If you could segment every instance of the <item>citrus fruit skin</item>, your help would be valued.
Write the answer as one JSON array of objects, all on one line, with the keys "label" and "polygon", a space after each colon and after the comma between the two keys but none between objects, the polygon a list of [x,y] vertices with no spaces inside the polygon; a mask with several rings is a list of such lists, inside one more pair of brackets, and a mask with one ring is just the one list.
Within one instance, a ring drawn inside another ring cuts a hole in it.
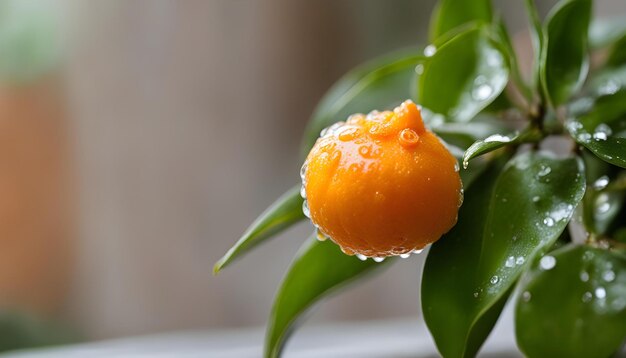
[{"label": "citrus fruit skin", "polygon": [[307,157],[301,173],[303,181],[303,194],[306,198],[305,211],[322,234],[338,244],[346,254],[357,254],[369,257],[381,257],[406,254],[420,249],[437,240],[456,224],[458,209],[462,201],[462,184],[458,171],[458,163],[438,138],[424,126],[419,109],[412,101],[406,101],[392,111],[378,112],[374,111],[367,115],[357,114],[324,130]]}]

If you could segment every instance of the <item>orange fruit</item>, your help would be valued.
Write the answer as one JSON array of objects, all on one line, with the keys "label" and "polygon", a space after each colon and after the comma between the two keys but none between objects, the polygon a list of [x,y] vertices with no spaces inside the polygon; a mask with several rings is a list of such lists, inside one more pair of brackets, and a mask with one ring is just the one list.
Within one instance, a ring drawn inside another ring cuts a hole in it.
[{"label": "orange fruit", "polygon": [[318,238],[323,239],[327,237],[339,245],[345,254],[377,258],[398,255],[405,256],[437,240],[455,225],[463,194],[458,163],[437,136],[425,128],[419,108],[412,101],[406,101],[392,111],[373,111],[367,115],[357,114],[350,116],[346,122],[339,122],[324,130],[309,154],[301,171],[303,183],[304,211],[318,229]]}]

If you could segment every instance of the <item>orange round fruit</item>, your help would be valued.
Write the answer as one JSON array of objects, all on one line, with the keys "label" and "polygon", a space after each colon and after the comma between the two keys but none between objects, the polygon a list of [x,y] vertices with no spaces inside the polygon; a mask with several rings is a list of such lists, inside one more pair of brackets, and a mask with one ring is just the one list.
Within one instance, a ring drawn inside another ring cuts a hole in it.
[{"label": "orange round fruit", "polygon": [[339,122],[324,130],[309,154],[301,171],[303,186],[302,194],[305,198],[304,210],[318,229],[318,237],[322,239],[327,237],[339,245],[346,254],[378,258],[397,255],[405,256],[437,240],[455,225],[463,194],[458,163],[437,136],[424,127],[419,108],[412,102],[406,101],[392,111],[373,111],[367,115],[357,114],[350,116],[346,122]]}]

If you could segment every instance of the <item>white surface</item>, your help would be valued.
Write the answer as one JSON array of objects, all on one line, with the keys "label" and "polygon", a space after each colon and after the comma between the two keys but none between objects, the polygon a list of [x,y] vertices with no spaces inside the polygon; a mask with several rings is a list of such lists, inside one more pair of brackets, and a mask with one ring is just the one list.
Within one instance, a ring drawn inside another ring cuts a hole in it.
[{"label": "white surface", "polygon": [[[348,358],[352,357],[367,358],[389,357],[398,358],[413,357],[434,358],[439,356],[426,327],[419,320],[402,320],[397,321],[355,322],[350,323],[304,327],[295,333],[284,353],[284,358]],[[262,356],[263,328],[226,331],[185,332],[120,339],[50,349],[18,352],[6,355],[13,358],[35,357],[39,358],[78,357],[183,357],[256,358]],[[516,348],[512,325],[512,313],[506,310],[478,357],[497,358],[523,357]]]}]

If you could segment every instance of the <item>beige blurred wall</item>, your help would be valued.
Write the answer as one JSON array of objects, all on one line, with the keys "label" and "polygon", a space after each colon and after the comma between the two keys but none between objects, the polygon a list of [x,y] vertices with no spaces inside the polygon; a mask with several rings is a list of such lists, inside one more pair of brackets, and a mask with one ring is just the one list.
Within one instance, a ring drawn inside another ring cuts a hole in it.
[{"label": "beige blurred wall", "polygon": [[[262,325],[269,312],[273,294],[291,258],[311,230],[307,223],[289,231],[213,278],[211,267],[251,222],[273,199],[298,181],[299,140],[306,121],[319,97],[341,73],[369,56],[424,39],[433,1],[354,1],[227,0],[194,1],[139,0],[92,1],[64,0],[70,47],[68,70],[71,92],[80,203],[80,260],[66,314],[91,337],[99,338],[177,329]],[[418,314],[418,259],[399,263],[375,278],[323,306],[314,320],[386,318]],[[625,7],[617,1],[603,1],[609,13]],[[524,24],[516,7],[510,16],[518,27]]]}]

